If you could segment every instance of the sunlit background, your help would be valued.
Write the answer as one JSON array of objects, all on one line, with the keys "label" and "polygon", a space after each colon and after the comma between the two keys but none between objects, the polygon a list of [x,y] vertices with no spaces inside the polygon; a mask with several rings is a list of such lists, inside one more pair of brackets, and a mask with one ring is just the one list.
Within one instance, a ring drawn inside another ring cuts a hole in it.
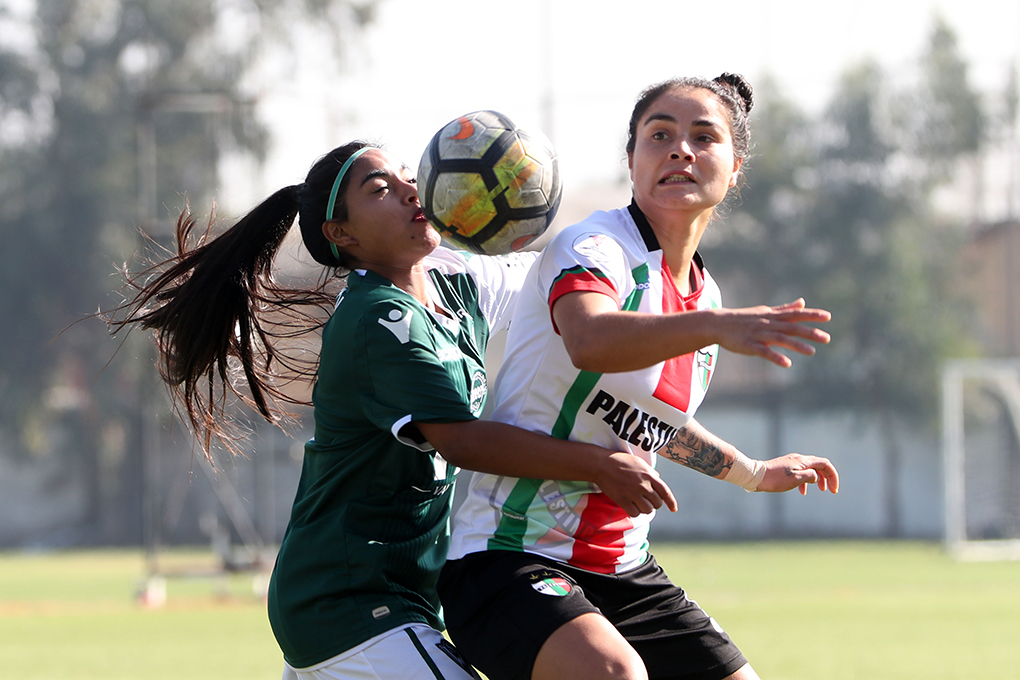
[{"label": "sunlit background", "polygon": [[[141,549],[147,582],[167,571],[160,556],[177,546],[212,546],[218,569],[265,571],[285,527],[309,424],[306,417],[285,433],[252,419],[246,458],[217,457],[220,473],[213,473],[169,405],[143,334],[112,338],[96,313],[121,301],[123,262],[136,272],[169,241],[173,221],[185,204],[222,226],[276,189],[302,181],[309,166],[324,152],[356,137],[382,143],[415,168],[427,142],[442,125],[465,112],[492,108],[548,134],[558,153],[565,194],[553,231],[598,209],[618,208],[630,199],[623,145],[631,106],[643,87],[673,76],[741,72],[757,91],[745,185],[705,236],[702,251],[730,306],[785,302],[800,296],[833,312],[832,344],[786,371],[725,352],[698,420],[757,459],[794,451],[829,456],[843,475],[839,496],[751,495],[664,462],[658,466],[680,500],[681,512],[655,519],[656,541],[909,540],[935,546],[950,557],[1016,557],[1020,536],[1020,392],[1015,361],[1020,353],[1020,1],[861,0],[853,3],[765,0],[727,2],[524,0],[512,3],[436,0],[0,0],[0,445],[0,549],[12,553],[100,547]],[[318,274],[296,241],[281,270],[287,277]]]},{"label": "sunlit background", "polygon": [[[869,62],[881,67],[887,87],[907,88],[921,79],[922,60],[939,21],[952,32],[971,87],[991,105],[1007,91],[1011,69],[1016,66],[1020,28],[1020,3],[985,0],[974,3],[916,0],[818,4],[807,0],[737,0],[723,4],[644,0],[627,3],[590,3],[579,0],[524,0],[511,6],[496,2],[383,0],[359,35],[339,41],[349,68],[335,72],[328,66],[330,50],[338,48],[336,36],[319,31],[300,42],[294,62],[273,54],[260,80],[253,80],[276,138],[263,176],[269,188],[298,180],[325,144],[359,136],[381,140],[414,167],[426,141],[445,122],[467,111],[490,107],[539,126],[553,139],[560,153],[565,186],[575,188],[621,180],[626,176],[623,148],[627,120],[635,98],[643,87],[677,75],[714,76],[725,71],[743,73],[754,86],[771,79],[779,93],[814,116],[828,107],[845,71]],[[987,211],[1002,210],[1001,198]]]}]

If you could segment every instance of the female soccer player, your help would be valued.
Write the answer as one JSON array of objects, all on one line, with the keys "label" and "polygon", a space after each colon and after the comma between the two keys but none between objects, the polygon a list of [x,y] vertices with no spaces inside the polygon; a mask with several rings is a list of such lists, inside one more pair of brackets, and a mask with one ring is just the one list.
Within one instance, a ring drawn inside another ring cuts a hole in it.
[{"label": "female soccer player", "polygon": [[[789,366],[790,360],[777,347],[809,355],[829,337],[803,322],[827,322],[828,312],[806,308],[802,300],[772,308],[726,309],[696,249],[718,205],[737,184],[749,148],[747,115],[752,105],[751,87],[739,76],[725,74],[714,80],[676,79],[648,88],[639,99],[631,116],[627,149],[634,199],[627,208],[595,214],[558,234],[533,266],[519,298],[496,391],[495,419],[565,439],[622,449],[652,463],[656,453],[749,490],[784,491],[812,484],[836,492],[837,472],[827,459],[793,454],[767,461],[753,461],[697,424],[693,416],[704,397],[720,346]],[[585,480],[517,478],[475,474],[467,499],[456,515],[450,557],[438,583],[450,635],[467,659],[491,679],[694,678],[708,680],[758,677],[726,634],[663,573],[647,550],[649,515],[631,516]]]},{"label": "female soccer player", "polygon": [[[207,447],[212,437],[230,438],[230,420],[221,395],[233,392],[269,418],[277,417],[284,396],[272,382],[272,362],[286,361],[273,344],[280,335],[293,335],[298,305],[321,301],[321,291],[287,291],[273,283],[270,265],[297,215],[304,245],[317,263],[347,276],[347,284],[324,328],[313,397],[315,436],[307,445],[291,518],[277,558],[269,593],[269,618],[285,659],[284,679],[322,680],[326,678],[465,679],[474,675],[440,633],[443,628],[435,585],[448,548],[448,519],[455,473],[460,466],[494,473],[588,479],[635,516],[664,504],[675,509],[675,500],[652,467],[628,453],[559,440],[504,424],[477,420],[486,398],[483,358],[489,333],[508,324],[516,294],[533,257],[471,258],[439,247],[440,237],[422,215],[411,170],[387,152],[358,141],[333,150],[314,164],[304,183],[279,190],[218,237],[188,252],[186,245],[194,221],[186,214],[178,221],[179,256],[166,264],[161,275],[141,288],[114,328],[136,325],[156,330],[163,376]],[[246,383],[246,392],[232,385],[235,372]]]}]

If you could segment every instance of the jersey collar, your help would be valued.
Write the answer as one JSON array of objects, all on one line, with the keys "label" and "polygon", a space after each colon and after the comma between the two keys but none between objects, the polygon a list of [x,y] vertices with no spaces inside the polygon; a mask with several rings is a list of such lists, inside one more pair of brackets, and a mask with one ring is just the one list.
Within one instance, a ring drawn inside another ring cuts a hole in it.
[{"label": "jersey collar", "polygon": [[[632,198],[628,210],[637,227],[646,247],[650,253],[661,250],[661,247],[655,234],[651,227],[647,218],[636,203],[636,199]],[[699,268],[704,269],[704,263],[699,251],[696,251],[693,257],[693,261]]]}]

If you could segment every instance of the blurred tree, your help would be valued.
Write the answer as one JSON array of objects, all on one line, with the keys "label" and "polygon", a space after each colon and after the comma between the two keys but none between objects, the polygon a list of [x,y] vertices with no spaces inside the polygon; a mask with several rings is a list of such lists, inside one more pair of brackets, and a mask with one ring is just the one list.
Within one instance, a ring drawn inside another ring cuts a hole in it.
[{"label": "blurred tree", "polygon": [[821,119],[809,122],[769,86],[759,89],[762,105],[754,110],[756,152],[749,165],[750,183],[710,257],[716,271],[748,280],[744,288],[756,294],[740,303],[782,302],[797,295],[834,313],[827,327],[834,341],[809,360],[796,362],[782,400],[805,408],[844,408],[866,414],[879,426],[885,440],[887,533],[899,533],[900,448],[896,439],[896,421],[933,424],[938,416],[940,360],[956,354],[965,340],[964,319],[967,308],[956,287],[954,261],[960,253],[963,232],[958,218],[936,214],[931,195],[945,180],[959,181],[949,170],[980,150],[985,128],[977,97],[966,83],[965,70],[951,33],[938,21],[920,65],[924,75],[920,89],[903,94],[890,89],[888,77],[872,62],[847,69]]},{"label": "blurred tree", "polygon": [[217,162],[227,152],[263,155],[267,133],[256,118],[248,80],[266,40],[288,41],[292,31],[315,24],[333,35],[350,35],[371,18],[372,0],[236,1],[194,0],[38,0],[30,5],[0,2],[0,26],[20,39],[0,43],[0,224],[6,239],[0,254],[0,347],[0,451],[27,457],[66,447],[67,474],[88,479],[89,523],[100,522],[103,483],[134,494],[126,480],[103,481],[103,469],[128,470],[124,457],[137,446],[140,433],[123,430],[146,397],[163,394],[161,388],[141,386],[151,370],[121,359],[102,372],[114,349],[102,323],[83,323],[56,337],[73,322],[116,303],[115,263],[127,259],[138,247],[137,227],[156,216],[157,206],[176,212],[187,197],[207,206],[217,185]]},{"label": "blurred tree", "polygon": [[[741,179],[737,205],[725,205],[720,214],[726,217],[707,229],[702,243],[709,266],[715,275],[724,279],[726,305],[776,304],[793,300],[805,293],[802,283],[812,275],[797,268],[817,257],[818,246],[806,234],[807,212],[810,208],[818,150],[815,135],[815,123],[782,94],[773,79],[767,77],[755,85],[755,104],[752,112],[753,140],[752,158],[743,166],[749,179],[745,185]],[[782,449],[789,373],[759,360],[728,355],[724,364],[741,373],[745,394],[731,395],[768,413],[768,438],[760,457],[776,457],[789,452]],[[771,498],[770,531],[778,536],[784,532],[781,497]]]},{"label": "blurred tree", "polygon": [[995,125],[999,133],[994,143],[1002,145],[1007,167],[1006,198],[1006,220],[1014,220],[1018,217],[1017,202],[1017,176],[1018,154],[1020,150],[1018,146],[1017,125],[1020,112],[1020,80],[1017,69],[1016,64],[1011,64],[1009,68],[1006,86],[1001,98],[1001,106],[998,116],[994,119]]},{"label": "blurred tree", "polygon": [[937,17],[926,51],[921,58],[921,77],[918,89],[914,93],[911,119],[915,146],[913,150],[925,163],[923,176],[932,186],[958,179],[960,159],[974,156],[979,151],[986,136],[987,120],[981,106],[981,100],[968,81],[967,66],[958,50],[956,37],[943,18]]},{"label": "blurred tree", "polygon": [[799,260],[805,246],[803,226],[811,190],[810,174],[815,164],[817,152],[813,137],[813,123],[790,101],[785,99],[772,79],[767,78],[755,87],[756,103],[752,114],[754,145],[752,157],[745,167],[750,179],[745,185],[741,179],[737,206],[724,206],[723,213],[733,210],[731,215],[705,234],[707,249],[723,248],[728,277],[736,280],[738,288],[762,296],[762,301],[781,302],[789,291],[799,290],[798,273],[790,270],[790,263]]}]

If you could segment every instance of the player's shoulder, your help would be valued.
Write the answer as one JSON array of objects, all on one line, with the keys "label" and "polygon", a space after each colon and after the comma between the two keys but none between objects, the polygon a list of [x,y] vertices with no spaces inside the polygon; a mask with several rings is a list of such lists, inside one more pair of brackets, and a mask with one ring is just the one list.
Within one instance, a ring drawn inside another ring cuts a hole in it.
[{"label": "player's shoulder", "polygon": [[337,298],[336,312],[348,310],[352,313],[363,314],[366,310],[389,304],[410,304],[414,301],[408,294],[383,277],[370,271],[360,270],[354,270],[348,276],[347,285]]},{"label": "player's shoulder", "polygon": [[550,247],[557,249],[574,249],[581,243],[592,237],[598,243],[610,241],[617,244],[622,248],[629,250],[636,244],[639,234],[635,224],[626,208],[607,211],[595,211],[586,218],[563,229],[551,240]]},{"label": "player's shoulder", "polygon": [[[339,296],[337,305],[330,322],[330,326],[339,326],[358,335],[366,334],[370,336],[376,335],[381,327],[385,328],[395,323],[409,327],[413,324],[421,323],[422,308],[410,295],[392,285],[372,285],[376,281],[369,281],[367,285],[351,285]],[[350,277],[358,276],[358,272],[351,272]]]},{"label": "player's shoulder", "polygon": [[423,265],[427,271],[434,270],[445,275],[452,275],[468,271],[471,260],[478,256],[468,252],[456,250],[444,246],[440,246],[423,259]]},{"label": "player's shoulder", "polygon": [[538,252],[528,252],[512,253],[501,255],[483,255],[449,248],[444,246],[440,246],[422,261],[427,270],[433,270],[443,275],[450,276],[461,274],[469,274],[473,276],[482,276],[501,270],[527,270],[538,256]]},{"label": "player's shoulder", "polygon": [[620,209],[613,210],[596,210],[583,219],[565,227],[557,233],[553,240],[567,238],[572,235],[589,231],[603,231],[612,233],[618,230],[629,218],[626,210]]},{"label": "player's shoulder", "polygon": [[434,342],[434,329],[425,309],[407,296],[390,296],[385,298],[379,297],[366,307],[357,322],[359,331],[355,334],[363,340],[367,346],[381,349],[395,347],[394,342],[400,345],[431,346]]},{"label": "player's shoulder", "polygon": [[546,248],[545,253],[556,260],[576,260],[609,267],[613,262],[621,266],[635,259],[644,260],[644,253],[641,247],[640,236],[632,218],[626,209],[609,211],[596,211],[583,220],[565,228],[557,234]]}]

